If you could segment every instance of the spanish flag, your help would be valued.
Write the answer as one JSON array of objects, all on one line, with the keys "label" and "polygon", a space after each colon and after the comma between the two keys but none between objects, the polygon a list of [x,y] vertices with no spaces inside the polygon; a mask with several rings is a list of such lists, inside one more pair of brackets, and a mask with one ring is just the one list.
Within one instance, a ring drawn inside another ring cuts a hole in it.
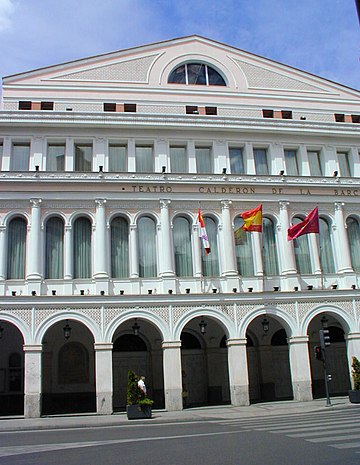
[{"label": "spanish flag", "polygon": [[207,255],[208,254],[210,253],[210,247],[203,217],[199,208],[198,213],[199,235],[202,240],[203,246]]},{"label": "spanish flag", "polygon": [[288,229],[288,238],[287,236],[288,241],[295,239],[300,236],[311,233],[319,233],[319,224],[318,211],[318,207],[315,207],[305,218],[302,222],[296,224]]},{"label": "spanish flag", "polygon": [[240,228],[248,232],[262,232],[262,204],[253,209],[242,213],[241,212],[241,216],[244,220],[244,225]]}]

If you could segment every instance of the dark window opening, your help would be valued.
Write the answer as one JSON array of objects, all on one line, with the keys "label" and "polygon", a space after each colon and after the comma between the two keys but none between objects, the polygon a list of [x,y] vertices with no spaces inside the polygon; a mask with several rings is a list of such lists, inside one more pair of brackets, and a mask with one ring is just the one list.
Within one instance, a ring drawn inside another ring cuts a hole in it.
[{"label": "dark window opening", "polygon": [[205,114],[208,115],[217,115],[217,107],[205,107]]},{"label": "dark window opening", "polygon": [[116,104],[114,103],[104,103],[103,108],[104,111],[107,112],[115,112],[116,110]]},{"label": "dark window opening", "polygon": [[351,115],[352,124],[353,123],[360,123],[360,115]]},{"label": "dark window opening", "polygon": [[195,349],[201,349],[201,345],[198,339],[193,335],[187,332],[182,332],[180,337],[181,341],[181,348],[186,350],[187,348],[188,350]]},{"label": "dark window opening", "polygon": [[116,339],[113,346],[113,352],[143,352],[147,351],[147,347],[143,339],[139,336],[132,334],[125,334]]},{"label": "dark window opening", "polygon": [[19,101],[19,104],[18,109],[21,110],[31,110],[32,104],[32,102],[30,101]]},{"label": "dark window opening", "polygon": [[186,114],[198,114],[199,112],[198,107],[196,106],[186,106]]},{"label": "dark window opening", "polygon": [[274,118],[274,111],[272,110],[267,109],[263,109],[262,112],[264,118]]},{"label": "dark window opening", "polygon": [[345,122],[345,116],[346,115],[342,114],[335,113],[334,116],[336,122]]},{"label": "dark window opening", "polygon": [[292,111],[287,111],[283,110],[281,111],[282,119],[292,119]]},{"label": "dark window opening", "polygon": [[136,104],[125,103],[124,106],[124,112],[136,112],[137,110]]},{"label": "dark window opening", "polygon": [[49,102],[41,102],[41,110],[47,110],[52,111],[54,108],[54,102],[53,102],[47,101]]},{"label": "dark window opening", "polygon": [[279,329],[281,330],[276,331],[272,337],[271,341],[271,345],[274,346],[284,346],[288,345],[287,339],[287,335],[285,330],[283,329]]},{"label": "dark window opening", "polygon": [[219,72],[213,68],[205,64],[199,63],[187,63],[179,66],[169,74],[168,83],[176,84],[197,85],[226,86],[226,82]]}]

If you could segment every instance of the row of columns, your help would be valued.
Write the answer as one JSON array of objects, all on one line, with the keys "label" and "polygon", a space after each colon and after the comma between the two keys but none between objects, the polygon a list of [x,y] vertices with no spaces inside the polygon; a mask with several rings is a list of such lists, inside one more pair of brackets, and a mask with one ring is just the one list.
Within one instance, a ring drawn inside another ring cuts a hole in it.
[{"label": "row of columns", "polygon": [[[106,199],[96,199],[96,210],[94,242],[93,278],[107,279],[109,275],[106,211]],[[42,276],[41,269],[41,211],[42,199],[31,199],[31,225],[29,229],[27,267],[27,280],[40,280]],[[221,246],[224,253],[220,254],[222,260],[221,267],[223,276],[234,276],[238,274],[236,263],[232,221],[230,211],[232,201],[227,200],[221,201],[222,211],[222,223],[219,229],[219,235],[221,239]],[[175,275],[172,245],[172,234],[169,208],[171,204],[171,200],[160,200],[160,222],[159,231],[161,248],[162,252],[159,256],[159,275],[163,277]],[[279,220],[276,233],[279,246],[280,274],[284,276],[297,273],[292,241],[287,241],[287,231],[290,225],[289,214],[289,202],[281,201],[279,205]],[[339,246],[337,250],[337,257],[338,273],[352,272],[351,258],[343,211],[344,203],[335,203],[335,222],[333,226],[333,233]],[[139,278],[138,264],[139,260],[138,253],[137,228],[136,224],[130,224],[130,278]],[[64,243],[65,247],[64,274],[64,279],[70,281],[73,277],[72,267],[73,262],[72,231],[71,226],[66,225]],[[255,276],[263,276],[262,254],[260,233],[251,233]],[[202,273],[200,245],[198,234],[198,226],[194,224],[193,229],[194,273],[195,277],[201,277]],[[313,274],[321,274],[321,269],[316,238],[314,234],[309,234],[309,243]],[[0,280],[6,279],[6,230],[3,226],[0,230]]]}]

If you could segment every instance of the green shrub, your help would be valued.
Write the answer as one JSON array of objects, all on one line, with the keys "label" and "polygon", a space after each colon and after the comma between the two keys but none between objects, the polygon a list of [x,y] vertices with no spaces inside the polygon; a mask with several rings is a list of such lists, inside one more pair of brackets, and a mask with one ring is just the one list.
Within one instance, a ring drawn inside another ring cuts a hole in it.
[{"label": "green shrub", "polygon": [[360,362],[354,355],[352,358],[352,374],[354,385],[354,390],[360,390]]},{"label": "green shrub", "polygon": [[127,396],[127,405],[140,405],[144,406],[153,404],[153,400],[148,397],[144,395],[138,386],[139,376],[135,373],[129,369],[128,373]]}]

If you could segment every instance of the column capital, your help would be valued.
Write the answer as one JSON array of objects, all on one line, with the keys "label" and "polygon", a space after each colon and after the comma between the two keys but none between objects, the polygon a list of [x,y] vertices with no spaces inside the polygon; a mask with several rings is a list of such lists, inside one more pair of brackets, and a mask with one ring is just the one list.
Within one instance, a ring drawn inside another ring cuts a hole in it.
[{"label": "column capital", "polygon": [[335,207],[335,211],[342,211],[344,206],[345,206],[345,203],[343,202],[335,202],[334,207]]},{"label": "column capital", "polygon": [[171,204],[171,200],[167,199],[160,199],[160,208],[162,209],[167,208],[165,209],[169,208],[170,204]]},{"label": "column capital", "polygon": [[180,349],[181,347],[181,340],[179,341],[163,341],[162,344],[162,349]]},{"label": "column capital", "polygon": [[222,209],[229,209],[232,204],[232,201],[230,200],[223,200],[220,202],[222,206]]},{"label": "column capital", "polygon": [[31,198],[30,201],[31,207],[34,208],[39,208],[42,202],[42,199],[40,198]]},{"label": "column capital", "polygon": [[106,204],[107,200],[105,199],[95,199],[95,201],[96,207],[100,208],[104,208]]},{"label": "column capital", "polygon": [[23,347],[24,352],[35,353],[41,353],[42,351],[42,344],[24,344]]},{"label": "column capital", "polygon": [[280,210],[287,210],[290,204],[290,202],[286,201],[279,201],[279,204]]},{"label": "column capital", "polygon": [[247,338],[228,338],[226,342],[227,347],[238,346],[246,346],[247,342]]}]

